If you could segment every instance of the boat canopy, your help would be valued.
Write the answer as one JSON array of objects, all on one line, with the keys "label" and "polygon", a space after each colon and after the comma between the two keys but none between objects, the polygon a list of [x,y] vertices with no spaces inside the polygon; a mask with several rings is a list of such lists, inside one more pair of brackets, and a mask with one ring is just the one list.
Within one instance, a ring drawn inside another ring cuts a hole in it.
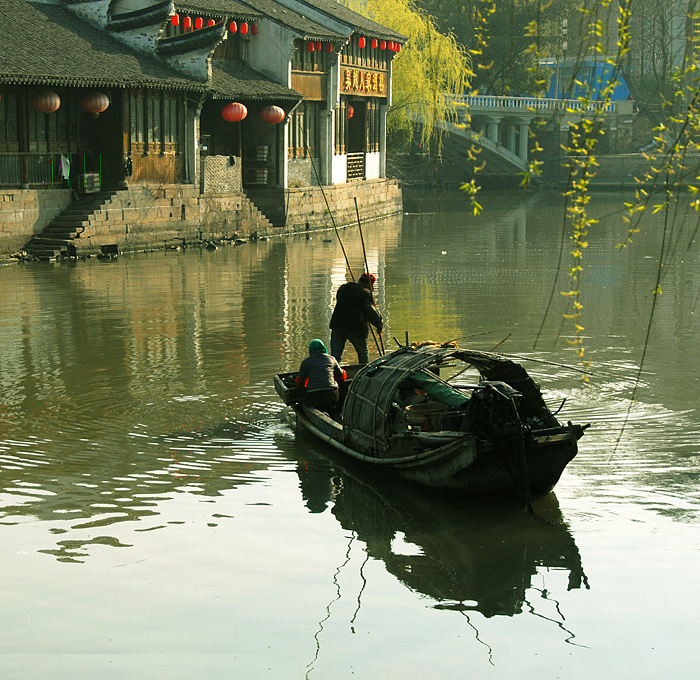
[{"label": "boat canopy", "polygon": [[472,366],[478,370],[483,379],[492,383],[504,383],[522,396],[528,416],[543,422],[556,421],[547,407],[538,387],[522,366],[507,358],[493,353],[430,344],[414,347],[408,346],[378,359],[362,369],[352,381],[343,406],[343,427],[345,444],[366,450],[370,449],[378,456],[384,456],[389,448],[389,440],[395,433],[393,428],[398,394],[405,388],[420,388],[430,399],[444,404],[451,409],[465,409],[470,401],[469,393],[459,389],[439,377],[440,367],[456,360]]}]

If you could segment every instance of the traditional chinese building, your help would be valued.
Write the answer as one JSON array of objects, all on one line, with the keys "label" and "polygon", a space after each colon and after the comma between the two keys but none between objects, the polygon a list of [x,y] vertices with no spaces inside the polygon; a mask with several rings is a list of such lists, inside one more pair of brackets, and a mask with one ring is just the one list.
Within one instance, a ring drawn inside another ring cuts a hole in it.
[{"label": "traditional chinese building", "polygon": [[354,13],[334,0],[188,0],[153,3],[148,0],[35,1],[0,0],[2,15],[13,19],[0,23],[0,224],[0,255],[21,248],[29,239],[61,242],[45,252],[112,252],[172,243],[332,226],[327,205],[335,212],[336,225],[353,221],[348,198],[359,197],[368,219],[400,210],[401,200],[398,184],[385,178],[385,118],[391,99],[391,62],[406,38]]}]

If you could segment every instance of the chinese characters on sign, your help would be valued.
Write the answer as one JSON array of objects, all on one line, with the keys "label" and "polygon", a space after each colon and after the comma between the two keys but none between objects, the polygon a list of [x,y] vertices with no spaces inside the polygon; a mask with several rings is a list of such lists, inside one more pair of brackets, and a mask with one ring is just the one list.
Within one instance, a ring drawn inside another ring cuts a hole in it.
[{"label": "chinese characters on sign", "polygon": [[386,96],[386,74],[382,72],[372,71],[355,68],[344,68],[342,77],[341,90],[343,94],[352,93],[362,93],[369,96]]}]

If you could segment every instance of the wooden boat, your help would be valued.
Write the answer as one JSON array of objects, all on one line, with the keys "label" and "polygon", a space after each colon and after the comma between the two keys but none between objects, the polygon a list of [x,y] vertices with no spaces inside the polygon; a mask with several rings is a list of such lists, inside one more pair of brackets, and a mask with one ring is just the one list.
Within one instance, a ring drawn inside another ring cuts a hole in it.
[{"label": "wooden boat", "polygon": [[[310,432],[352,458],[382,469],[391,470],[402,477],[431,487],[450,488],[470,492],[491,492],[517,490],[528,503],[532,493],[546,493],[555,486],[566,466],[577,453],[579,440],[588,425],[561,424],[547,406],[537,385],[519,363],[494,353],[426,343],[403,347],[364,366],[345,366],[349,378],[341,388],[340,414],[334,418],[305,404],[302,393],[295,385],[296,373],[279,373],[274,378],[276,391],[285,403],[293,408],[299,420]],[[476,373],[473,383],[459,382],[467,369]]]}]

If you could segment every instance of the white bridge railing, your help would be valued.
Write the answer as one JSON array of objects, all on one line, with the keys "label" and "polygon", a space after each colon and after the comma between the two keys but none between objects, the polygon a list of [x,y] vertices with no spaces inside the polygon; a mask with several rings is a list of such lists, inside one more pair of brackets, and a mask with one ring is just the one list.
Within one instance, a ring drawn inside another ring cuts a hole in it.
[{"label": "white bridge railing", "polygon": [[[574,112],[593,111],[601,113],[615,113],[617,104],[622,102],[588,102],[572,99],[558,100],[535,97],[523,97],[484,95],[445,95],[445,98],[456,104],[465,106],[471,109],[512,110],[524,112],[554,111],[565,112]],[[629,102],[630,110],[633,103]]]}]

